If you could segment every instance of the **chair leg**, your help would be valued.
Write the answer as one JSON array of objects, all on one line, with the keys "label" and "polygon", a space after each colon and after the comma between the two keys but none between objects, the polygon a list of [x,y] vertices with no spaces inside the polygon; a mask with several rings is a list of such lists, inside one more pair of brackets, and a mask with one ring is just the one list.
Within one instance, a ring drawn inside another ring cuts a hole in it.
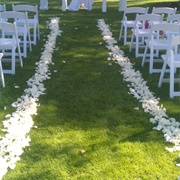
[{"label": "chair leg", "polygon": [[37,32],[36,25],[34,22],[33,31],[33,39],[32,43],[35,45],[36,45],[36,41],[37,35],[36,30]]},{"label": "chair leg", "polygon": [[138,43],[139,39],[137,36],[136,38],[135,51],[135,55],[137,59],[139,55],[138,53],[139,51],[139,43],[138,45],[139,41]]},{"label": "chair leg", "polygon": [[19,58],[21,67],[23,67],[23,63],[21,53],[20,46],[18,42],[17,45],[17,46]]},{"label": "chair leg", "polygon": [[129,50],[130,53],[132,49],[132,46],[134,38],[134,34],[133,32],[131,39]]},{"label": "chair leg", "polygon": [[143,68],[145,61],[146,57],[148,48],[148,44],[147,43],[144,51],[142,62],[141,65]]},{"label": "chair leg", "polygon": [[25,57],[26,59],[27,55],[27,39],[26,41],[27,38],[25,34],[23,37],[24,38],[23,41],[23,57]]},{"label": "chair leg", "polygon": [[2,87],[5,87],[5,83],[3,71],[2,66],[1,59],[0,62],[0,72],[2,84]]},{"label": "chair leg", "polygon": [[40,40],[40,29],[38,24],[37,26],[38,36],[38,40]]},{"label": "chair leg", "polygon": [[30,53],[32,50],[31,41],[30,34],[31,33],[27,32],[27,35],[29,47]]},{"label": "chair leg", "polygon": [[167,64],[166,61],[166,59],[163,64],[162,70],[160,76],[158,84],[159,89],[161,87],[164,76]]},{"label": "chair leg", "polygon": [[119,39],[118,40],[120,41],[122,36],[123,26],[123,24],[121,24],[120,32],[119,35]]},{"label": "chair leg", "polygon": [[[170,67],[170,98],[173,98],[174,96],[174,67]],[[171,65],[172,65],[172,64],[171,63]]]},{"label": "chair leg", "polygon": [[127,43],[127,27],[124,27],[124,45],[128,44]]},{"label": "chair leg", "polygon": [[149,69],[149,73],[152,74],[153,72],[153,60],[154,50],[151,46],[150,52],[150,56]]},{"label": "chair leg", "polygon": [[12,49],[12,53],[11,66],[11,74],[15,74],[15,62],[16,64],[15,60],[16,62],[15,55],[15,49],[17,48],[13,47]]}]

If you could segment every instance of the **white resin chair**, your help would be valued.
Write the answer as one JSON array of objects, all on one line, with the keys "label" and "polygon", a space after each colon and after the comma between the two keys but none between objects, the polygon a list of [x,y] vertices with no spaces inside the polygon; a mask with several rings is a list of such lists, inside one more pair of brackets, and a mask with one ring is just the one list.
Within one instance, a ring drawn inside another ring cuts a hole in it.
[{"label": "white resin chair", "polygon": [[[163,15],[153,14],[145,14],[141,15],[137,14],[136,17],[134,28],[132,30],[133,34],[132,34],[130,46],[129,51],[131,52],[133,44],[134,46],[135,44],[135,56],[136,58],[144,56],[142,55],[144,54],[140,52],[140,48],[141,49],[145,47],[144,43],[144,39],[147,38],[148,38],[150,32],[151,26],[154,22],[159,23],[161,23],[163,19]],[[134,39],[135,39],[135,43],[134,44]],[[139,24],[140,22],[140,26]]]},{"label": "white resin chair", "polygon": [[[33,6],[34,5],[12,5],[12,7],[13,11],[28,12],[28,19],[29,27],[32,27],[33,28],[33,32],[32,37],[33,35],[33,40],[31,40],[31,43],[35,45],[36,45],[36,41],[38,38],[38,40],[40,39],[40,35],[39,20],[38,9],[37,5]],[[25,22],[21,20],[20,20],[16,22],[19,24],[21,24]],[[33,14],[32,17],[32,19],[29,15],[29,14]]]},{"label": "white resin chair", "polygon": [[0,51],[2,51],[5,57],[11,56],[10,57],[10,59],[5,58],[4,61],[2,58],[2,62],[9,62],[7,61],[10,60],[11,67],[9,68],[3,68],[3,72],[7,74],[15,74],[15,70],[16,56],[16,50],[18,51],[17,56],[18,54],[19,59],[18,59],[22,68],[23,64],[21,55],[20,44],[19,46],[20,40],[18,38],[16,26],[16,23],[0,22],[0,31],[9,31],[13,32],[13,36],[9,37],[5,36],[2,32],[2,37],[0,39]]},{"label": "white resin chair", "polygon": [[[9,11],[5,11],[7,12],[3,12],[0,14],[2,18],[9,22],[14,21],[16,22],[21,20],[26,22],[24,24],[20,24],[16,23],[17,27],[17,33],[19,38],[21,38],[22,36],[21,42],[23,47],[23,51],[21,51],[21,55],[24,57],[27,57],[27,48],[29,45],[29,50],[32,51],[31,44],[30,34],[30,30],[28,22],[28,17],[27,12],[21,12]],[[9,32],[5,31],[7,32],[3,32],[7,35],[12,35],[12,32]]]},{"label": "white resin chair", "polygon": [[[178,36],[174,36],[172,35],[171,39],[170,39],[166,55],[162,55],[162,57],[164,61],[163,67],[161,73],[158,85],[158,87],[161,87],[163,81],[164,82],[170,82],[170,98],[172,98],[176,96],[180,96],[180,78],[175,78],[175,73],[177,68],[180,68],[180,35]],[[165,71],[168,65],[169,69],[170,67],[170,78],[164,78]],[[175,82],[179,82],[179,90],[175,89],[174,84],[175,86]]]},{"label": "white resin chair", "polygon": [[128,15],[129,16],[130,14],[131,18],[133,14],[136,18],[136,14],[147,14],[149,9],[147,6],[147,8],[139,7],[129,7],[125,9],[121,23],[121,26],[119,36],[119,42],[123,36],[124,38],[124,45],[129,44],[130,44],[130,40],[128,43],[128,38],[132,36],[128,36],[128,29],[132,29],[134,26],[135,22],[135,18],[134,19],[129,19]]},{"label": "white resin chair", "polygon": [[0,52],[0,76],[2,84],[2,87],[6,87],[5,86],[4,73],[3,72],[1,60],[3,56],[2,52],[1,54]]},{"label": "white resin chair", "polygon": [[[149,67],[149,72],[150,74],[155,73],[160,73],[162,69],[160,69],[154,68],[154,62],[163,62],[159,59],[158,58],[160,49],[161,50],[167,50],[170,36],[173,34],[176,34],[180,33],[180,24],[170,23],[161,23],[159,24],[152,24],[148,39],[144,42],[146,42],[146,46],[143,57],[141,66],[142,65],[143,67],[146,60],[147,61],[147,59],[146,59],[148,50],[150,50]],[[156,54],[155,52],[156,50]]]}]

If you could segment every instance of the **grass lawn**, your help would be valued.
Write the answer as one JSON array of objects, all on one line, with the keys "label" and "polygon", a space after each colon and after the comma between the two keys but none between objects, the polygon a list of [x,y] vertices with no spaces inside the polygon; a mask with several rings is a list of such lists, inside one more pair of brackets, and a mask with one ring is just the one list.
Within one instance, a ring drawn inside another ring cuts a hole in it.
[{"label": "grass lawn", "polygon": [[[31,141],[30,146],[25,149],[20,161],[18,161],[16,168],[8,171],[2,180],[105,180],[175,180],[180,174],[180,168],[175,165],[180,162],[179,152],[170,153],[164,149],[172,146],[164,140],[163,132],[152,130],[153,126],[149,121],[151,115],[143,111],[141,104],[133,96],[128,93],[129,89],[121,74],[121,68],[113,61],[111,66],[107,60],[108,55],[108,51],[102,38],[101,32],[97,26],[97,19],[105,19],[106,23],[110,25],[114,38],[118,40],[122,12],[118,12],[118,1],[107,1],[107,12],[102,14],[101,1],[95,1],[92,12],[81,9],[77,12],[61,12],[61,1],[50,0],[48,11],[39,11],[39,15],[41,32],[41,40],[33,47],[33,51],[28,53],[27,58],[23,59],[24,63],[23,69],[17,64],[17,70],[15,75],[5,75],[6,87],[0,90],[0,121],[3,121],[6,114],[12,113],[15,110],[10,106],[16,99],[22,95],[25,88],[27,88],[26,82],[35,72],[35,62],[39,61],[45,42],[50,31],[47,27],[47,21],[53,17],[60,17],[60,29],[64,32],[57,38],[56,49],[53,54],[53,59],[54,65],[50,65],[51,79],[45,82],[46,94],[40,97],[39,102],[38,115],[33,117],[34,124],[38,128],[33,128],[30,132]],[[154,92],[156,97],[160,97],[160,102],[167,110],[167,114],[180,122],[180,98],[169,99],[169,83],[164,83],[160,89],[157,86],[159,78],[159,74],[155,74],[149,75],[148,70],[149,66],[141,67],[141,58],[136,59],[134,55],[134,50],[129,54],[129,46],[124,46],[122,41],[117,43],[125,53],[134,64],[134,68],[141,72],[149,87]],[[151,11],[153,6],[162,5],[162,1],[157,0],[149,1],[145,1],[139,0],[135,1],[129,0],[126,6],[149,6]],[[1,4],[5,3],[9,11],[11,8],[11,4],[23,4],[21,0],[13,1],[1,0]],[[28,3],[39,5],[39,1],[31,0]],[[21,87],[17,89],[13,87],[16,85]],[[168,0],[163,5],[172,1]],[[134,109],[139,106],[139,110]],[[0,124],[0,129],[2,129],[2,124]],[[0,135],[4,135],[1,131]]]}]

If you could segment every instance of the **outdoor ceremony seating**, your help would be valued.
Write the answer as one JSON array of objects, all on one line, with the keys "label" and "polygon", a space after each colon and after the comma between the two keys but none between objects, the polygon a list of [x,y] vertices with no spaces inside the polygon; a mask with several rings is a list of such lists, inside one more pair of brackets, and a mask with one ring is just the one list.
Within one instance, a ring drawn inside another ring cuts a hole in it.
[{"label": "outdoor ceremony seating", "polygon": [[[18,39],[17,31],[16,27],[16,23],[0,22],[0,29],[2,36],[0,39],[0,51],[2,51],[5,57],[5,62],[9,62],[7,61],[9,60],[11,65],[10,69],[9,66],[5,69],[3,67],[3,72],[7,74],[15,74],[15,70],[16,56],[16,50],[18,51],[17,56],[18,54],[20,64],[22,68],[23,64],[21,55],[21,51],[19,43],[20,43],[20,39]],[[12,32],[12,36],[8,37],[4,35],[3,31],[8,31]],[[11,58],[9,59],[6,58],[9,57]],[[2,62],[4,62],[3,60],[2,58]]]},{"label": "outdoor ceremony seating", "polygon": [[[20,20],[25,21],[25,23],[24,24],[20,24],[16,23],[17,27],[16,27],[19,40],[21,37],[21,43],[23,47],[23,51],[21,51],[21,55],[24,57],[27,57],[27,47],[29,46],[30,51],[32,51],[31,45],[30,32],[28,21],[28,17],[27,12],[21,12],[9,11],[5,11],[7,12],[2,12],[1,14],[1,18],[5,19],[9,22],[13,22],[12,21],[16,22]],[[3,31],[4,35],[12,35],[12,32],[8,31]]]},{"label": "outdoor ceremony seating", "polygon": [[2,86],[2,87],[6,87],[5,86],[4,73],[3,72],[1,58],[2,60],[3,55],[4,54],[0,53],[0,75]]},{"label": "outdoor ceremony seating", "polygon": [[[141,49],[145,47],[144,43],[144,39],[148,37],[150,32],[151,26],[154,22],[156,22],[161,23],[163,19],[163,15],[153,14],[145,14],[141,15],[137,14],[134,26],[132,30],[133,34],[132,33],[131,41],[129,49],[130,53],[131,52],[133,45],[135,45],[135,58],[142,57],[144,53],[141,53],[140,50]],[[134,43],[134,39],[135,39],[135,43]]]},{"label": "outdoor ceremony seating", "polygon": [[[32,44],[36,45],[36,41],[40,39],[40,35],[39,20],[38,9],[37,5],[33,6],[34,5],[12,5],[12,7],[13,11],[28,12],[28,19],[29,27],[32,27],[33,29],[33,33],[31,34],[33,37],[33,39],[31,41]],[[17,19],[17,24],[24,24],[25,22],[26,21],[18,20]],[[30,13],[31,15],[29,15]],[[32,15],[32,17],[30,16]]]},{"label": "outdoor ceremony seating", "polygon": [[[155,73],[159,73],[163,70],[161,68],[159,69],[153,67],[154,61],[159,62],[159,59],[154,59],[159,56],[159,50],[167,50],[169,41],[169,37],[170,38],[172,34],[178,34],[180,29],[180,24],[170,23],[161,23],[157,24],[153,24],[151,25],[151,29],[147,40],[145,40],[146,45],[143,56],[142,63],[142,65],[143,67],[146,60],[148,49],[150,50],[149,68],[149,72],[150,74]],[[156,50],[156,54],[155,52]],[[161,60],[160,62],[162,62]]]},{"label": "outdoor ceremony seating", "polygon": [[[162,55],[162,57],[164,61],[162,69],[159,80],[158,87],[161,87],[163,81],[164,82],[170,82],[170,98],[173,98],[175,96],[180,96],[180,86],[176,87],[177,88],[179,88],[179,90],[177,89],[175,89],[175,82],[179,82],[180,84],[180,78],[175,78],[175,73],[176,68],[180,68],[180,49],[179,51],[180,43],[180,35],[178,36],[176,36],[172,35],[169,41],[168,46],[167,52],[166,55]],[[167,65],[170,69],[170,78],[164,78],[164,77],[166,71]]]},{"label": "outdoor ceremony seating", "polygon": [[149,9],[147,6],[147,8],[141,7],[129,7],[125,9],[121,23],[121,26],[119,36],[119,42],[124,35],[124,45],[129,44],[130,44],[130,41],[128,41],[129,36],[130,38],[132,37],[128,35],[128,30],[133,28],[135,24],[135,19],[129,18],[130,14],[132,16],[133,14],[136,18],[136,14],[147,14]]}]

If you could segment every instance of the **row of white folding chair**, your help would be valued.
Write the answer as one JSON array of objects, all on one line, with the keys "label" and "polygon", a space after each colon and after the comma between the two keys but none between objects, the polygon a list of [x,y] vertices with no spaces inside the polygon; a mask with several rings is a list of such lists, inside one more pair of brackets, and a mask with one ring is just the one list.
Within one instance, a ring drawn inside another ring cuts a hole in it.
[{"label": "row of white folding chair", "polygon": [[[135,58],[142,57],[144,53],[139,51],[143,48],[144,50],[144,39],[148,37],[150,33],[151,25],[156,22],[156,23],[161,24],[163,20],[163,15],[155,14],[146,14],[140,15],[138,14],[136,15],[135,24],[132,30],[132,34],[131,39],[129,51],[131,52],[133,45],[135,45]],[[135,43],[134,41],[135,38]]]},{"label": "row of white folding chair", "polygon": [[[31,14],[32,12],[32,18],[29,18],[28,21],[28,25],[32,27],[33,28],[32,38],[31,42],[29,42],[29,36],[27,33],[28,39],[28,44],[31,52],[31,43],[35,45],[36,45],[37,39],[37,38],[40,39],[39,21],[38,14],[38,8],[36,4],[36,6],[30,5],[12,5],[12,7],[13,11],[20,12],[27,12]],[[2,72],[6,73],[15,74],[15,69],[14,60],[17,54],[18,56],[20,51],[21,52],[20,48],[19,50],[19,45],[17,45],[18,53],[18,54],[16,53],[14,58],[14,54],[9,54],[11,57],[10,61],[11,60],[12,60],[11,69],[9,70],[5,70]],[[19,18],[19,19],[16,24],[21,25],[19,24],[27,26],[25,18],[24,20]],[[0,12],[2,12],[6,11],[6,5],[4,4],[5,5],[0,5]],[[25,58],[26,56],[26,51],[25,47],[26,43],[24,42],[24,49],[22,53],[21,53]],[[19,31],[18,30],[19,34],[18,32],[19,36],[22,32],[24,35],[23,41],[24,39],[25,41],[25,35],[22,30],[24,29],[22,27],[21,32]],[[20,61],[22,67],[22,57],[19,56]],[[6,21],[8,19],[3,19],[1,18],[2,21]],[[18,39],[19,43],[21,42],[23,42]],[[5,58],[7,54],[8,53],[6,53]],[[20,28],[17,29],[20,30]],[[5,49],[2,50],[5,51]],[[12,52],[14,52],[13,50]],[[4,58],[3,59],[4,61]]]},{"label": "row of white folding chair", "polygon": [[[180,96],[180,86],[179,84],[179,86],[176,87],[178,89],[175,89],[175,84],[177,82],[180,84],[180,79],[180,78],[176,77],[175,78],[175,73],[177,68],[180,68],[180,35],[176,36],[172,35],[170,39],[169,39],[167,52],[166,55],[162,55],[162,57],[164,61],[161,73],[159,80],[158,87],[161,87],[163,81],[164,82],[169,82],[170,84],[170,98],[172,98],[176,96]],[[167,65],[170,69],[170,78],[164,78],[164,76],[166,71]]]},{"label": "row of white folding chair", "polygon": [[[30,51],[32,51],[31,45],[30,32],[28,21],[28,17],[27,12],[22,12],[8,11],[4,11],[6,12],[2,12],[1,11],[0,16],[2,19],[6,19],[6,22],[10,22],[15,21],[17,26],[17,33],[19,38],[22,37],[22,40],[21,40],[23,48],[23,51],[21,51],[21,55],[24,57],[27,57],[27,47],[29,46]],[[12,35],[12,32],[7,31],[3,31],[4,35]],[[25,23],[20,25],[16,22],[19,20],[21,20],[25,21]]]},{"label": "row of white folding chair", "polygon": [[[158,56],[159,58],[159,51],[165,50],[165,51],[167,50],[170,37],[174,34],[175,35],[180,34],[180,24],[176,23],[158,23],[160,24],[155,23],[157,24],[152,24],[150,30],[149,35],[147,40],[145,40],[146,46],[143,55],[142,64],[140,65],[144,66],[145,61],[147,61],[149,62],[149,72],[150,74],[155,73],[160,73],[162,69],[160,68],[161,69],[154,68],[154,62],[158,62],[162,62],[161,60],[159,61]],[[151,57],[147,60],[147,56],[149,56]],[[150,54],[148,54],[148,49],[150,52]]]},{"label": "row of white folding chair", "polygon": [[[32,38],[33,36],[33,38],[31,42],[32,44],[36,45],[36,41],[40,39],[40,34],[39,19],[38,8],[36,4],[35,6],[33,5],[24,4],[20,5],[16,5],[12,4],[12,9],[13,11],[22,12],[27,12],[31,14],[32,14],[32,18],[28,18],[28,20],[29,26],[33,28]],[[2,5],[0,5],[0,12],[2,12],[6,11],[6,5],[4,4]],[[24,23],[24,21],[20,21],[17,23]]]},{"label": "row of white folding chair", "polygon": [[[17,31],[17,27],[15,22],[13,23],[4,22],[0,22],[0,29],[2,36],[0,39],[0,49],[2,52],[11,51],[11,53],[7,54],[7,57],[10,56],[10,59],[5,58],[5,62],[8,62],[9,59],[11,65],[12,66],[8,69],[3,68],[3,73],[10,74],[15,74],[15,67],[16,59],[16,55],[18,55],[19,58],[18,59],[22,68],[23,64],[21,54],[20,43],[20,39],[18,39]],[[7,31],[12,32],[12,36],[10,37],[4,36],[3,31]],[[3,55],[6,56],[6,54]],[[17,50],[17,53],[16,52]],[[3,59],[2,60],[3,62]]]},{"label": "row of white folding chair", "polygon": [[0,53],[0,75],[2,86],[2,87],[6,87],[5,86],[4,73],[3,72],[1,60],[3,56],[3,53]]},{"label": "row of white folding chair", "polygon": [[[124,12],[123,17],[121,22],[121,26],[119,36],[119,42],[123,36],[124,33],[124,45],[129,44],[131,44],[129,43],[127,38],[130,37],[126,34],[128,34],[128,30],[129,28],[133,28],[135,23],[135,19],[133,19],[129,20],[128,15],[132,14],[131,15],[132,18],[132,16],[136,17],[137,14],[147,14],[149,9],[147,6],[147,8],[139,7],[129,7],[124,10]],[[153,7],[151,14],[158,14],[163,15],[161,14],[165,15],[166,13],[167,17],[169,15],[175,14],[177,10],[177,8],[163,7]],[[124,28],[124,32],[123,30]]]},{"label": "row of white folding chair", "polygon": [[[36,41],[40,39],[40,32],[38,12],[38,7],[36,4],[35,6],[31,5],[14,5],[13,3],[12,7],[13,11],[22,12],[28,12],[28,17],[30,12],[31,14],[32,12],[32,19],[30,16],[28,19],[29,26],[33,28],[33,35],[32,33],[33,39],[31,41],[32,44],[36,45]],[[20,24],[24,24],[25,22],[21,20],[18,20],[17,23]]]},{"label": "row of white folding chair", "polygon": [[[133,50],[132,49],[132,46],[135,45],[135,52],[136,58],[144,56],[143,55],[143,53],[139,53],[140,48],[144,48],[144,39],[148,37],[149,35],[150,30],[149,28],[151,27],[150,24],[155,23],[166,23],[163,20],[164,15],[154,14],[142,14],[140,15],[138,14],[136,15],[135,24],[132,30],[133,33],[132,33],[130,45],[129,51]],[[180,14],[174,14],[172,15],[168,15],[167,19],[167,23],[169,22],[175,23],[179,23],[180,21]],[[134,37],[135,39],[135,44],[134,41]],[[158,17],[162,16],[161,17],[161,18]]]}]

